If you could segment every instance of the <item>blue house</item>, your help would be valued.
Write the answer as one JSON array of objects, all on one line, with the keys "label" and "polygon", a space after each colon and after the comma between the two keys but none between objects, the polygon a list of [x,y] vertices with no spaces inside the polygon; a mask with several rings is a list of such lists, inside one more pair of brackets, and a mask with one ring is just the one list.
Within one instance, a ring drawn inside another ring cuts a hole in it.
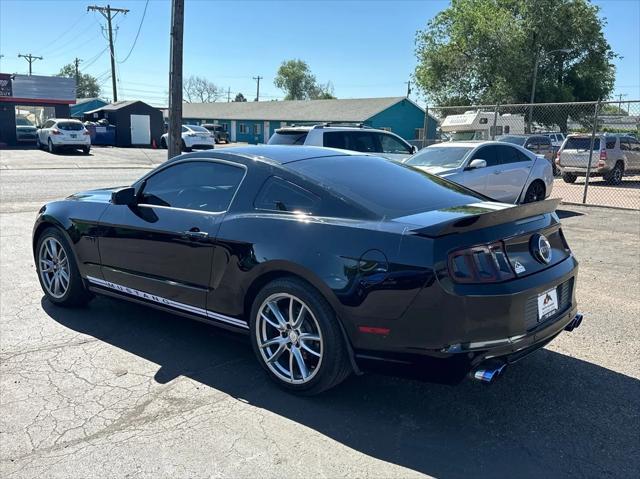
[{"label": "blue house", "polygon": [[108,104],[109,103],[99,98],[80,98],[76,100],[76,103],[70,106],[70,117],[75,118],[82,120],[86,112],[98,109]]},{"label": "blue house", "polygon": [[[220,124],[229,132],[231,141],[254,143],[265,143],[276,129],[294,124],[299,125],[329,122],[342,123],[359,123],[375,128],[383,129],[394,132],[408,141],[421,139],[425,120],[425,111],[414,102],[404,97],[291,101],[188,103],[183,104],[183,124]],[[435,139],[437,120],[429,115],[427,131],[427,139]]]}]

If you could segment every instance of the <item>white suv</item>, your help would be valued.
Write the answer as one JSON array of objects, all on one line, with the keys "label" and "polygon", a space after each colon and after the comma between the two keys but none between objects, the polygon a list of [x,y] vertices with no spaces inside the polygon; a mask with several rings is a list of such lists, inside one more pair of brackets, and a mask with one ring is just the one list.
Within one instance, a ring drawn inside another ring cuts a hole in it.
[{"label": "white suv", "polygon": [[322,125],[308,126],[293,126],[277,129],[268,141],[268,145],[300,145],[329,147],[374,154],[398,161],[404,160],[416,152],[417,148],[395,134],[387,131],[370,128],[363,126],[354,127],[340,126],[334,126],[330,122]]},{"label": "white suv", "polygon": [[81,149],[84,154],[89,154],[91,146],[91,140],[89,132],[80,120],[70,119],[57,119],[53,118],[48,120],[37,130],[36,139],[36,146],[39,148],[47,148],[50,153],[54,153],[62,148]]}]

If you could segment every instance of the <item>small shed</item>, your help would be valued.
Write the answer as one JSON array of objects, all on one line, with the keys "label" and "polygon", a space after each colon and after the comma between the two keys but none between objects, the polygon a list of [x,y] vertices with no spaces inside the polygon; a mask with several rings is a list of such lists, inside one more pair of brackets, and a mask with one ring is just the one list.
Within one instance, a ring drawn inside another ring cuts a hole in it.
[{"label": "small shed", "polygon": [[160,138],[164,131],[163,113],[158,109],[141,101],[119,101],[85,113],[84,121],[97,121],[105,118],[110,124],[115,125],[115,146],[126,147],[134,146],[149,147],[155,142],[157,146],[160,142]]}]

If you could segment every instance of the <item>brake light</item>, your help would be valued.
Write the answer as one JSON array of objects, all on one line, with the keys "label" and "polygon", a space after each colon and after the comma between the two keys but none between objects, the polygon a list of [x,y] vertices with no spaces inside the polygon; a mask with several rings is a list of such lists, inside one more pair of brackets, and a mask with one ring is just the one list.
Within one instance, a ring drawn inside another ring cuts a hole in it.
[{"label": "brake light", "polygon": [[555,162],[556,165],[559,166],[560,166],[560,151],[558,151],[556,155]]},{"label": "brake light", "polygon": [[480,245],[450,253],[448,262],[450,275],[455,282],[462,283],[492,283],[505,281],[516,277],[508,260],[503,242],[500,241],[486,245]]},{"label": "brake light", "polygon": [[57,129],[54,129],[50,132],[54,135],[59,135],[63,133],[61,131]]},{"label": "brake light", "polygon": [[90,135],[90,132],[88,130],[84,130],[83,135]]}]

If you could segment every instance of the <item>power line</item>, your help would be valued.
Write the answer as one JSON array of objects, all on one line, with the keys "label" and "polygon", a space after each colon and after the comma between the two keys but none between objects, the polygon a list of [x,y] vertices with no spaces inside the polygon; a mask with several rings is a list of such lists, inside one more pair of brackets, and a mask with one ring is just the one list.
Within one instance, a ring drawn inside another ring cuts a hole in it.
[{"label": "power line", "polygon": [[146,1],[141,21],[140,22],[135,38],[130,50],[124,60],[117,62],[121,64],[126,62],[133,51],[136,45],[146,14],[147,8],[150,0],[146,0]]}]

